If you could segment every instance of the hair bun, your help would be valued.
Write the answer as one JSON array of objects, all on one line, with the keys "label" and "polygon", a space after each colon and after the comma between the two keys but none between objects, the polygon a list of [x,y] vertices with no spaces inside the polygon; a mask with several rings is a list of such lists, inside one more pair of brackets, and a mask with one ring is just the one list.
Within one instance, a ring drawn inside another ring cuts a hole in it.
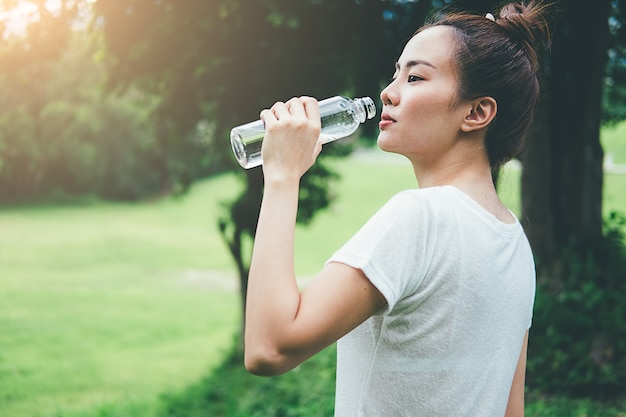
[{"label": "hair bun", "polygon": [[523,4],[511,3],[502,7],[496,22],[509,36],[513,40],[517,42],[521,45],[528,56],[534,69],[538,68],[538,60],[537,51],[549,42],[548,24],[544,14],[548,6],[538,4],[534,2]]}]

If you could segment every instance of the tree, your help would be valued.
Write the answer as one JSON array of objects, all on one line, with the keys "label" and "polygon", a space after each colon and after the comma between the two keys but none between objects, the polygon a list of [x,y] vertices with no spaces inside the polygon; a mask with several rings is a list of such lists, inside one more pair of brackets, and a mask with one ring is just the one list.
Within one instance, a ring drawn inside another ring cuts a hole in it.
[{"label": "tree", "polygon": [[163,180],[158,166],[160,158],[154,151],[152,130],[146,119],[154,99],[134,90],[121,97],[102,97],[101,86],[106,76],[103,66],[94,59],[96,46],[93,38],[86,33],[84,25],[78,26],[81,9],[76,2],[63,2],[48,11],[48,2],[27,3],[23,1],[19,5],[31,4],[31,20],[23,20],[24,26],[5,33],[5,40],[0,46],[0,62],[4,70],[0,74],[0,103],[3,109],[0,119],[0,203],[15,203],[78,195],[98,196],[103,198],[132,200],[158,192]]},{"label": "tree", "polygon": [[552,55],[548,69],[544,108],[547,127],[543,128],[549,136],[549,141],[542,141],[539,135],[534,137],[524,158],[525,164],[523,192],[524,209],[528,216],[527,228],[537,256],[548,264],[559,255],[555,253],[560,248],[575,245],[579,254],[584,257],[598,247],[602,237],[602,209],[603,153],[599,137],[602,118],[602,101],[609,42],[608,22],[611,1],[598,2],[592,7],[580,2],[563,2],[559,4],[560,18],[555,21],[554,28]]},{"label": "tree", "polygon": [[529,353],[529,382],[534,388],[573,395],[598,396],[619,395],[626,377],[626,365],[622,359],[626,353],[626,327],[620,324],[625,304],[620,297],[614,297],[626,290],[626,283],[623,279],[625,256],[622,228],[613,215],[603,222],[602,199],[603,173],[603,151],[600,141],[601,121],[618,119],[624,102],[621,88],[612,89],[609,83],[620,79],[623,69],[622,45],[625,39],[619,39],[620,3],[606,0],[590,5],[580,2],[562,0],[556,4],[556,17],[553,22],[552,54],[547,62],[544,83],[544,96],[538,113],[534,131],[523,156],[522,195],[524,222],[537,261],[538,285],[534,324]]},{"label": "tree", "polygon": [[[350,2],[269,0],[256,2],[188,0],[184,2],[144,0],[127,1],[99,0],[94,5],[96,14],[95,29],[103,31],[112,65],[110,86],[120,88],[133,84],[162,98],[156,116],[160,144],[169,155],[170,174],[183,190],[197,177],[234,165],[227,133],[232,126],[258,118],[259,110],[277,101],[304,94],[322,98],[340,94],[377,97],[381,73],[391,74],[397,48],[386,48],[386,39],[380,35],[389,23],[381,19],[385,4],[379,1]],[[245,189],[237,199],[226,206],[225,214],[219,221],[220,231],[237,265],[243,299],[245,295],[250,244],[255,232],[262,190],[262,176],[259,168],[243,172],[237,167],[245,179]],[[303,178],[298,222],[310,222],[316,211],[329,205],[328,181],[337,176],[326,166],[323,156],[311,171]],[[199,145],[186,139],[198,122],[204,119],[213,124],[215,134],[211,143]],[[325,146],[324,155],[346,153],[341,143]],[[376,60],[370,56],[370,50],[377,50]]]},{"label": "tree", "polygon": [[76,10],[64,0],[57,14],[51,13],[42,1],[31,2],[33,8],[28,15],[22,15],[20,21],[22,25],[11,25],[10,18],[18,13],[21,2],[16,0],[3,2],[4,15],[0,21],[2,42],[0,49],[0,63],[2,70],[0,81],[4,88],[0,89],[0,101],[3,105],[3,113],[0,119],[0,171],[5,179],[7,171],[21,170],[20,174],[11,174],[17,181],[3,185],[4,195],[18,195],[35,186],[42,174],[38,166],[41,155],[37,148],[36,140],[42,128],[32,119],[31,115],[40,113],[46,104],[45,92],[35,80],[47,79],[50,72],[50,66],[60,55],[71,34],[70,23],[76,14]]}]

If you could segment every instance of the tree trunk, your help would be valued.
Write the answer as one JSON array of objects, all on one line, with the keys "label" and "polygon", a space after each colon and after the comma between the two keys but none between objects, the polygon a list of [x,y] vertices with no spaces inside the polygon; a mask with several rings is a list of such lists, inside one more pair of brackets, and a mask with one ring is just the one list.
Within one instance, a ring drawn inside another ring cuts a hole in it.
[{"label": "tree trunk", "polygon": [[528,136],[526,146],[522,158],[523,169],[522,174],[521,196],[522,206],[522,221],[538,263],[549,260],[553,257],[554,251],[553,221],[550,203],[551,153],[549,124],[547,116],[547,95],[545,91],[538,107],[532,129]]},{"label": "tree trunk", "polygon": [[591,254],[602,237],[602,213],[603,153],[600,142],[600,131],[603,79],[607,60],[609,0],[602,0],[591,5],[581,2],[560,2],[561,16],[553,30],[553,53],[549,64],[547,108],[540,117],[525,158],[523,178],[523,206],[527,216],[526,223],[529,229],[529,237],[537,258],[551,264],[559,254],[559,249],[572,246],[578,255],[584,257]]}]

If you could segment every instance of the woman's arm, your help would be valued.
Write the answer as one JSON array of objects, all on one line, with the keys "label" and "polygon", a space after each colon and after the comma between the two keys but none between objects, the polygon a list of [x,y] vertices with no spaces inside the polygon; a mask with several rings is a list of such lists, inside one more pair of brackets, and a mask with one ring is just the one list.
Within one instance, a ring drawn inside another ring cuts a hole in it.
[{"label": "woman's arm", "polygon": [[524,417],[524,399],[525,379],[527,355],[528,339],[528,330],[525,335],[516,370],[514,376],[512,384],[507,407],[505,417]]},{"label": "woman's arm", "polygon": [[294,266],[294,239],[300,178],[313,163],[321,145],[317,143],[320,131],[319,112],[315,99],[303,98],[275,104],[272,110],[261,112],[267,128],[263,151],[265,186],[256,234],[248,282],[245,327],[245,365],[253,374],[272,375],[288,371],[350,331],[387,303],[361,271],[338,263],[329,263],[312,282],[300,293],[295,277]]}]

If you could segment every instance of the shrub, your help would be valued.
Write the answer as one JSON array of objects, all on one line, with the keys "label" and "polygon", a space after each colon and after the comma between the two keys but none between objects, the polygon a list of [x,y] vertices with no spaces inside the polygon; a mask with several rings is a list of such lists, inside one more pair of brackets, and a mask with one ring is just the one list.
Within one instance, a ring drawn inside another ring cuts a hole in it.
[{"label": "shrub", "polygon": [[586,399],[573,400],[565,397],[555,397],[553,398],[546,398],[536,399],[530,398],[525,409],[525,417],[626,417],[626,403],[604,404]]},{"label": "shrub", "polygon": [[[168,186],[168,162],[174,158],[160,147],[151,115],[156,103],[153,97],[130,90],[123,94],[103,95],[102,88],[106,75],[104,66],[93,60],[94,46],[89,39],[77,34],[68,44],[61,56],[48,62],[32,61],[13,74],[8,69],[0,74],[0,175],[1,203],[19,203],[88,196],[117,200],[135,200],[160,193]],[[12,43],[0,44],[0,57],[11,53]],[[32,72],[40,75],[33,77],[26,75]]]},{"label": "shrub", "polygon": [[325,417],[332,416],[334,411],[335,365],[336,350],[334,346],[323,351],[288,373],[275,377],[257,377],[250,374],[244,369],[241,349],[235,349],[233,354],[217,369],[209,376],[183,392],[164,397],[164,407],[159,417]]},{"label": "shrub", "polygon": [[612,213],[605,221],[604,239],[600,248],[586,259],[580,259],[572,251],[564,250],[561,257],[560,276],[538,283],[534,317],[528,356],[528,386],[541,392],[581,397],[612,398],[623,395],[626,384],[626,295],[626,249],[623,229],[626,222],[624,216],[618,213]]}]

